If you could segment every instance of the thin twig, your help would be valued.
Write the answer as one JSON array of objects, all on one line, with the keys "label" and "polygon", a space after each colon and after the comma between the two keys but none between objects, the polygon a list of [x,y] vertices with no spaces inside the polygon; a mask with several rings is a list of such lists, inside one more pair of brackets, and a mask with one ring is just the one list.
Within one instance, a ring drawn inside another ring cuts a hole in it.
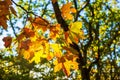
[{"label": "thin twig", "polygon": [[23,10],[28,14],[29,14],[29,13],[34,15],[37,16],[39,16],[34,13],[35,12],[30,12],[25,9],[25,8],[20,5],[19,5],[12,0],[11,0],[15,5],[19,7]]},{"label": "thin twig", "polygon": [[17,37],[13,24],[11,19],[11,15],[9,15],[10,20],[10,24],[12,28],[13,32],[15,36],[16,37]]},{"label": "thin twig", "polygon": [[50,3],[50,0],[49,1],[45,6],[43,10],[44,10],[41,16],[42,17],[43,17],[46,11],[47,7]]},{"label": "thin twig", "polygon": [[90,1],[91,0],[88,0],[84,6],[78,11],[77,12],[75,19],[75,21],[77,21],[81,11],[88,6],[88,5]]}]

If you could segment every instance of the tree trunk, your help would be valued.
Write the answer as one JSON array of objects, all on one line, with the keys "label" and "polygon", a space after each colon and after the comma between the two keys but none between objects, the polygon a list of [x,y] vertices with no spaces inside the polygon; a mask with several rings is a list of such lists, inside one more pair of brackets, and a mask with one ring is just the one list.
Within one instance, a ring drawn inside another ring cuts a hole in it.
[{"label": "tree trunk", "polygon": [[89,72],[87,68],[82,68],[81,72],[82,80],[90,80],[90,77]]}]

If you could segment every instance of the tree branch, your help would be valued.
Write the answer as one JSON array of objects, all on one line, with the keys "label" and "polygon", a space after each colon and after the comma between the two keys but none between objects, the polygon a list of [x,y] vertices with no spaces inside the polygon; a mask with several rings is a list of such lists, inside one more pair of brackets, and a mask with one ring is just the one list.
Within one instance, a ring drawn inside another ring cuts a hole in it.
[{"label": "tree branch", "polygon": [[47,7],[50,3],[50,0],[49,0],[47,4],[45,6],[43,10],[44,10],[41,16],[42,18],[46,12]]},{"label": "tree branch", "polygon": [[83,68],[81,67],[85,65],[82,55],[82,52],[81,54],[80,49],[78,45],[75,43],[73,41],[71,45],[70,43],[70,46],[78,51],[79,55],[78,54],[79,59],[77,61],[79,64],[79,68]]},{"label": "tree branch", "polygon": [[19,5],[12,0],[11,0],[15,5],[19,7],[24,11],[25,11],[25,13],[29,14],[30,13],[34,15],[35,16],[39,16],[37,15],[33,12],[30,12],[20,5]]},{"label": "tree branch", "polygon": [[59,8],[59,7],[57,0],[54,4],[52,1],[52,5],[54,9],[55,14],[57,21],[61,26],[64,30],[64,31],[68,31],[69,29],[68,30],[68,25],[63,18],[62,18],[60,9]]},{"label": "tree branch", "polygon": [[16,37],[17,37],[13,24],[11,19],[11,15],[9,15],[10,20],[10,24],[12,28],[13,32],[15,36]]},{"label": "tree branch", "polygon": [[87,0],[86,4],[78,11],[77,12],[75,19],[75,21],[77,21],[81,11],[89,5],[90,0]]},{"label": "tree branch", "polygon": [[76,11],[77,9],[77,0],[73,0],[75,7]]}]

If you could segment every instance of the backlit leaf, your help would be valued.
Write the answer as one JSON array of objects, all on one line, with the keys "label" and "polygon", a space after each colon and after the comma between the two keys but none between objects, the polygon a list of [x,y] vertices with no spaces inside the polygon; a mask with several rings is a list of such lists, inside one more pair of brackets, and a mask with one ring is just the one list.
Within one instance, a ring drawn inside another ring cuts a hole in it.
[{"label": "backlit leaf", "polygon": [[[49,26],[49,22],[46,20],[40,17],[39,17],[35,18],[35,19],[31,21],[34,27],[38,29],[43,29],[41,30],[46,31]],[[31,20],[31,19],[30,18],[30,20]]]},{"label": "backlit leaf", "polygon": [[82,22],[75,22],[71,24],[69,30],[70,28],[70,31],[75,33],[79,33],[81,28],[82,28]]},{"label": "backlit leaf", "polygon": [[62,14],[63,18],[65,18],[67,20],[72,20],[73,19],[73,15],[70,13],[76,13],[76,9],[72,7],[72,3],[70,2],[71,3],[64,4],[61,9]]},{"label": "backlit leaf", "polygon": [[8,36],[9,37],[5,37],[3,38],[4,44],[4,45],[6,48],[11,46],[12,41],[12,37]]},{"label": "backlit leaf", "polygon": [[54,70],[54,72],[57,72],[61,70],[62,68],[62,63],[57,63],[59,64],[55,65]]},{"label": "backlit leaf", "polygon": [[12,13],[16,16],[17,16],[16,12],[12,6],[10,6],[10,9]]}]

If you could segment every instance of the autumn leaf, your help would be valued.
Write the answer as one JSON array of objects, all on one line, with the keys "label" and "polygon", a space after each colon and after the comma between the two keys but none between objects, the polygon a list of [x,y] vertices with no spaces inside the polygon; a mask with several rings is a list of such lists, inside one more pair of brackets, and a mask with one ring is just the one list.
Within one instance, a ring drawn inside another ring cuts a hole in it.
[{"label": "autumn leaf", "polygon": [[3,40],[5,44],[4,45],[6,48],[11,46],[12,41],[12,37],[8,36],[9,37],[4,37]]},{"label": "autumn leaf", "polygon": [[58,44],[51,44],[51,48],[55,51],[53,52],[59,52],[60,50],[60,45]]},{"label": "autumn leaf", "polygon": [[73,22],[75,23],[71,23],[69,27],[70,32],[69,35],[71,36],[69,36],[71,40],[72,41],[76,43],[80,42],[79,41],[79,39],[84,39],[84,35],[82,34],[84,34],[82,30],[81,31],[82,27],[82,22]]},{"label": "autumn leaf", "polygon": [[38,29],[42,29],[44,31],[48,30],[47,29],[48,26],[49,28],[49,22],[46,20],[40,17],[38,17],[32,20],[30,17],[30,19],[31,21],[34,27],[34,28]]},{"label": "autumn leaf", "polygon": [[33,37],[35,34],[36,33],[32,30],[28,28],[24,28],[23,30],[23,34],[27,37],[25,38],[29,37]]},{"label": "autumn leaf", "polygon": [[70,74],[71,69],[77,70],[78,68],[78,63],[76,61],[77,57],[70,53],[67,53],[67,54],[60,57],[56,57],[58,58],[53,62],[55,66],[54,67],[54,72],[57,72],[61,70],[62,69],[66,76],[69,76]]},{"label": "autumn leaf", "polygon": [[31,43],[31,40],[27,39],[29,40],[22,41],[19,45],[19,49],[23,49],[28,50]]},{"label": "autumn leaf", "polygon": [[62,68],[62,63],[58,63],[58,61],[56,59],[54,62],[55,67],[54,68],[54,72],[57,72],[61,70]]},{"label": "autumn leaf", "polygon": [[30,49],[28,50],[21,50],[21,53],[26,60],[31,60],[34,56],[34,51],[33,53]]},{"label": "autumn leaf", "polygon": [[[7,20],[8,20],[7,16],[10,15],[10,10],[11,10],[11,12],[16,15],[15,11],[13,7],[11,7],[12,3],[11,0],[2,0],[2,1],[0,1],[0,26],[2,26],[6,30],[7,29]],[[11,9],[9,10],[9,9]]]},{"label": "autumn leaf", "polygon": [[49,62],[49,60],[53,59],[54,56],[52,52],[50,52],[47,54],[47,58],[46,58]]},{"label": "autumn leaf", "polygon": [[71,3],[64,4],[61,9],[62,15],[63,18],[67,20],[72,20],[73,19],[73,15],[70,13],[76,13],[76,9],[72,7],[72,3],[70,2]]},{"label": "autumn leaf", "polygon": [[40,61],[41,63],[41,58],[46,58],[48,56],[42,52],[44,52],[44,50],[40,50],[36,52],[34,52],[34,56],[30,61],[29,59],[30,63],[34,61],[35,61],[35,62],[37,65]]},{"label": "autumn leaf", "polygon": [[82,22],[75,22],[71,24],[69,28],[71,32],[78,33],[79,33],[81,28],[82,28]]},{"label": "autumn leaf", "polygon": [[17,37],[18,42],[19,41],[23,39],[24,38],[24,34],[19,34]]},{"label": "autumn leaf", "polygon": [[59,36],[60,30],[60,25],[58,24],[54,25],[56,26],[52,26],[48,29],[50,29],[50,38],[54,39],[55,41],[58,36]]},{"label": "autumn leaf", "polygon": [[60,58],[62,57],[62,51],[61,53],[62,46],[61,48],[60,44],[52,44],[50,45],[53,50],[54,54],[55,57]]},{"label": "autumn leaf", "polygon": [[70,73],[70,69],[71,65],[70,61],[65,61],[67,62],[64,62],[62,66],[64,67],[62,68],[64,73],[67,74],[65,75],[69,77]]},{"label": "autumn leaf", "polygon": [[2,27],[6,30],[8,26],[7,24],[7,20],[8,20],[5,16],[1,16],[0,21],[0,26],[4,26]]},{"label": "autumn leaf", "polygon": [[17,16],[16,12],[12,6],[10,6],[10,9],[12,13],[16,16]]},{"label": "autumn leaf", "polygon": [[65,36],[66,43],[72,43],[72,42],[69,36],[70,35],[68,31],[66,32],[64,32],[64,36]]}]

